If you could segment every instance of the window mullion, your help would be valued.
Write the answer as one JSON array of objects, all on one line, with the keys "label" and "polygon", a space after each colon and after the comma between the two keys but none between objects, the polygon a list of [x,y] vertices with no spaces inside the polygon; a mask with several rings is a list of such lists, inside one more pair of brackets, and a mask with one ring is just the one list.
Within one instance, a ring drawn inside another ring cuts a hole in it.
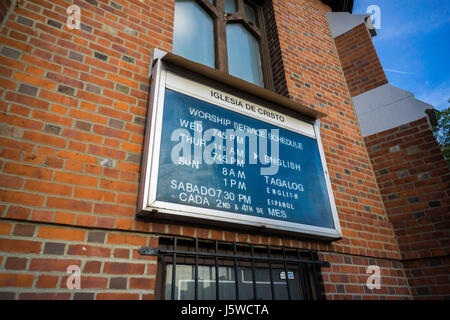
[{"label": "window mullion", "polygon": [[177,237],[175,236],[173,240],[174,246],[173,258],[172,271],[172,277],[171,294],[171,300],[175,300],[176,279],[176,260],[177,242]]},{"label": "window mullion", "polygon": [[217,16],[215,20],[215,42],[216,46],[215,50],[216,62],[216,68],[224,72],[228,73],[228,62],[227,51],[226,42],[227,44],[226,35],[226,20],[224,10],[224,0],[216,0]]},{"label": "window mullion", "polygon": [[244,0],[236,0],[236,5],[237,5],[236,9],[236,13],[235,14],[242,17],[245,17],[245,13]]},{"label": "window mullion", "polygon": [[246,17],[237,13],[235,14],[231,14],[225,17],[227,23],[234,22],[239,22],[249,30],[258,40],[262,39],[262,33],[260,29],[254,25],[250,23],[250,22]]},{"label": "window mullion", "polygon": [[217,18],[218,14],[217,8],[213,5],[207,0],[197,0],[204,8],[214,19]]}]

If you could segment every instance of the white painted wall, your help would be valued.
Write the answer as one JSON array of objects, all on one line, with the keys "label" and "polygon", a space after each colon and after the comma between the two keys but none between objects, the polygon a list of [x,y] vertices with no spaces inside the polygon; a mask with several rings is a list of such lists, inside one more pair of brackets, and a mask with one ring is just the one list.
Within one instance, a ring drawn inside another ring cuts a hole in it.
[{"label": "white painted wall", "polygon": [[372,37],[376,35],[376,33],[369,15],[365,14],[350,14],[346,12],[331,12],[326,15],[332,36],[335,38],[349,31],[362,23],[366,24],[366,26],[371,33]]},{"label": "white painted wall", "polygon": [[412,93],[389,84],[384,85],[368,91],[352,98],[360,125],[361,130],[364,137],[400,126],[428,116],[424,111],[428,109],[433,109],[433,106],[416,99]]}]

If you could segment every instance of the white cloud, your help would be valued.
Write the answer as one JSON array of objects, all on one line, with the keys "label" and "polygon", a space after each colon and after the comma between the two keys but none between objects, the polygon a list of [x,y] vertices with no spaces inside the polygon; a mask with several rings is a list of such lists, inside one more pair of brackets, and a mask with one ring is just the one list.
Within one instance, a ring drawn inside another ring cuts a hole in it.
[{"label": "white cloud", "polygon": [[414,75],[414,73],[404,71],[393,69],[388,68],[384,68],[384,71],[400,74],[410,75]]},{"label": "white cloud", "polygon": [[432,105],[437,109],[440,110],[444,109],[449,106],[448,100],[450,99],[450,81],[447,81],[438,86],[434,88],[428,89],[423,90],[421,93],[416,95],[416,98]]}]

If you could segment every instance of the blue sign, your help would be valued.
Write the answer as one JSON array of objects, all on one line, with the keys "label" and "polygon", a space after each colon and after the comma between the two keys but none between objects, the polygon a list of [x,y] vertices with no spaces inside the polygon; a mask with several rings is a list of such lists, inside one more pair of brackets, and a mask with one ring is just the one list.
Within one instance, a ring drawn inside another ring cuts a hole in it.
[{"label": "blue sign", "polygon": [[[238,215],[244,215],[334,229],[333,217],[317,141],[315,138],[309,137],[192,97],[166,88],[163,114],[156,200],[166,202],[228,212]],[[267,138],[267,154],[261,153],[261,138]],[[244,131],[247,135],[244,142],[237,137]],[[252,138],[257,138],[257,146],[252,145]],[[276,170],[263,170],[275,165]],[[277,154],[273,143],[277,142]],[[241,153],[245,145],[245,154]],[[273,118],[269,113],[264,115]]]}]

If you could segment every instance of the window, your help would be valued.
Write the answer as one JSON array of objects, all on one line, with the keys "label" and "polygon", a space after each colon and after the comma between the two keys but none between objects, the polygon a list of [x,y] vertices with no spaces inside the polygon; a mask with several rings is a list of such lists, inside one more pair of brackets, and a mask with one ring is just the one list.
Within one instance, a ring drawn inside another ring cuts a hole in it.
[{"label": "window", "polygon": [[315,252],[281,248],[215,241],[201,241],[194,239],[174,237],[175,238],[160,238],[160,247],[152,252],[158,255],[157,288],[157,298],[169,300],[254,300],[258,299],[271,300],[311,300],[320,298],[320,288],[318,280],[319,265],[330,265],[325,262],[318,261]]},{"label": "window", "polygon": [[244,0],[175,0],[175,7],[173,52],[186,58],[221,70],[232,75],[266,88],[273,89],[273,83],[263,20],[262,8],[253,2]]},{"label": "window", "polygon": [[214,45],[214,29],[213,20],[202,8],[196,1],[188,0],[177,0],[175,8],[175,17],[173,49],[174,53],[182,55],[188,59],[207,65],[214,68],[215,64]]}]

